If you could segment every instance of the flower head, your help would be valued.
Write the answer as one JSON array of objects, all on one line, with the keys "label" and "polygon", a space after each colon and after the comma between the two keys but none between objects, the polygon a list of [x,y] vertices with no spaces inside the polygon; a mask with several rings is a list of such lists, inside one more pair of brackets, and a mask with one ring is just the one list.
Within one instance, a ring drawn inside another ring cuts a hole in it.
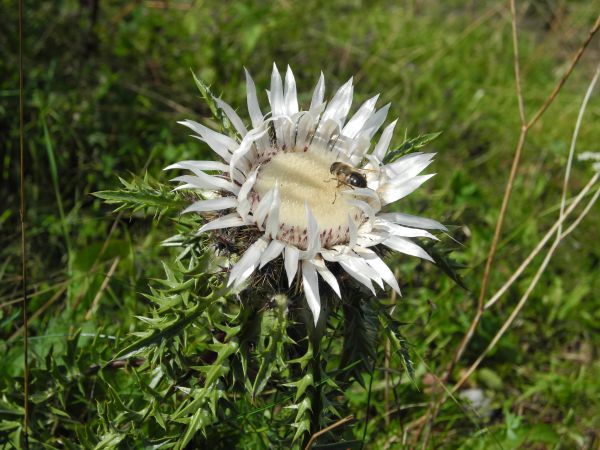
[{"label": "flower head", "polygon": [[289,286],[300,275],[307,301],[316,324],[320,313],[319,276],[341,298],[339,282],[330,270],[332,264],[339,264],[348,274],[375,294],[374,283],[382,288],[384,281],[399,294],[399,286],[392,272],[373,249],[380,245],[410,255],[431,260],[428,254],[410,239],[414,237],[436,238],[426,229],[446,229],[436,221],[401,213],[381,213],[382,208],[410,194],[433,175],[418,175],[432,162],[433,154],[411,153],[384,165],[396,121],[388,124],[371,152],[371,141],[385,121],[390,104],[376,110],[378,95],[364,102],[348,121],[353,95],[352,79],[345,83],[328,102],[324,100],[325,86],[322,73],[314,90],[310,105],[305,111],[299,108],[294,75],[288,66],[284,81],[274,65],[268,98],[272,110],[264,115],[261,109],[253,80],[246,71],[247,103],[251,124],[250,130],[230,105],[216,98],[218,106],[227,116],[238,135],[235,139],[190,120],[179,122],[195,131],[195,136],[217,153],[222,161],[184,161],[167,167],[190,170],[194,175],[184,175],[173,179],[182,183],[177,189],[192,189],[200,191],[204,197],[189,206],[184,212],[219,212],[218,217],[202,226],[199,232],[230,228],[258,230],[257,237],[231,269],[228,284],[237,288],[258,269],[282,256]]}]

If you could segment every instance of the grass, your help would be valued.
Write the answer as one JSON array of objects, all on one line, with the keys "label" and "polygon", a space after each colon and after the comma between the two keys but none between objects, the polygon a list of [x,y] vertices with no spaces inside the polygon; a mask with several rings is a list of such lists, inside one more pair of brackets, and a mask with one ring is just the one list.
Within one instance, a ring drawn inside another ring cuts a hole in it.
[{"label": "grass", "polygon": [[[434,143],[436,177],[401,206],[409,213],[422,213],[453,226],[452,235],[460,244],[452,256],[466,267],[461,273],[471,293],[461,289],[432,266],[399,257],[393,260],[404,292],[395,316],[403,323],[415,366],[415,383],[394,369],[389,377],[394,388],[386,403],[383,370],[375,370],[366,441],[368,448],[418,447],[424,438],[411,423],[423,416],[435,391],[432,375],[441,375],[474,316],[478,291],[520,127],[514,79],[509,6],[499,2],[316,2],[168,2],[100,3],[97,15],[89,4],[66,0],[38,5],[27,1],[25,22],[27,239],[30,304],[31,323],[32,401],[49,430],[43,440],[49,446],[97,443],[96,408],[88,393],[118,405],[118,393],[101,391],[88,369],[117,353],[122,339],[140,325],[134,316],[147,313],[148,281],[162,275],[161,261],[171,253],[159,243],[174,233],[172,220],[116,213],[90,193],[117,187],[119,178],[146,172],[164,182],[163,166],[185,159],[201,159],[207,150],[189,139],[177,119],[210,117],[207,106],[199,99],[190,70],[211,84],[214,91],[231,104],[245,106],[243,67],[250,69],[260,90],[267,86],[272,61],[293,66],[304,105],[321,69],[326,74],[328,93],[354,75],[357,104],[380,91],[379,105],[392,102],[391,114],[409,135],[443,130]],[[597,448],[600,438],[599,368],[600,281],[596,275],[600,253],[597,231],[600,212],[596,206],[575,232],[562,243],[521,314],[464,387],[483,391],[488,407],[474,412],[459,393],[444,404],[431,429],[430,448]],[[596,38],[550,108],[528,135],[490,282],[490,295],[501,286],[558,217],[563,175],[576,116],[600,55]],[[9,449],[16,442],[21,418],[22,342],[20,338],[19,285],[17,72],[17,11],[12,1],[0,0],[6,25],[1,32],[0,124],[4,134],[0,143],[0,187],[4,205],[0,214],[0,349],[6,361],[0,366],[1,410],[0,444]],[[597,13],[590,2],[557,0],[518,3],[519,40],[525,109],[528,117],[542,105],[594,22]],[[540,256],[482,321],[449,381],[455,381],[484,350],[528,286],[541,260]],[[600,105],[593,95],[587,109],[576,151],[598,151]],[[592,174],[588,163],[574,161],[570,196],[579,191]],[[366,417],[367,390],[353,386],[347,395],[359,421]],[[125,373],[113,370],[114,384],[130,390]],[[354,433],[362,437],[362,423]]]}]

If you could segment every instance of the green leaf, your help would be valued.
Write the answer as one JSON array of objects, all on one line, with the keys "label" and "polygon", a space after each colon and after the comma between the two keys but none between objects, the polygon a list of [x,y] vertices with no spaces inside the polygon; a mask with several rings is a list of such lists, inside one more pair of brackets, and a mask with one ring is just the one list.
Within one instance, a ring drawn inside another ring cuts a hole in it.
[{"label": "green leaf", "polygon": [[130,183],[119,177],[120,182],[123,184],[124,188],[119,190],[114,190],[100,191],[93,194],[97,197],[103,199],[106,203],[118,205],[115,211],[126,210],[130,210],[133,212],[142,211],[146,213],[153,210],[155,216],[159,218],[163,215],[170,212],[179,212],[189,205],[190,202],[182,198],[180,194],[172,191],[171,187],[163,185],[150,177],[146,174],[143,179],[135,176]]},{"label": "green leaf", "polygon": [[296,392],[294,399],[295,402],[298,402],[299,398],[305,393],[308,387],[314,386],[314,378],[312,373],[307,373],[300,379],[294,382],[284,384],[284,386],[295,387],[297,391]]},{"label": "green leaf", "polygon": [[394,351],[400,354],[404,366],[412,382],[415,383],[414,372],[414,364],[410,356],[408,341],[404,337],[399,330],[400,324],[390,316],[388,312],[381,306],[378,313],[378,318],[380,322],[382,330],[390,342]]},{"label": "green leaf", "polygon": [[102,436],[100,442],[96,445],[95,450],[102,450],[107,449],[118,448],[118,444],[122,442],[126,435],[119,433],[115,431],[110,431]]},{"label": "green leaf", "polygon": [[68,413],[67,413],[52,406],[49,406],[49,410],[56,414],[66,418],[69,419],[71,418]]},{"label": "green leaf", "polygon": [[310,431],[310,418],[312,409],[312,405],[311,400],[306,396],[301,402],[287,407],[285,408],[291,409],[295,409],[298,411],[292,424],[293,427],[298,428],[293,438],[293,442],[297,441],[305,433]]},{"label": "green leaf", "polygon": [[424,248],[432,258],[437,266],[446,275],[459,286],[470,293],[470,290],[467,286],[458,272],[458,270],[466,268],[465,266],[457,262],[450,257],[451,252],[455,251],[457,248],[443,241],[439,241],[429,245],[425,245]]},{"label": "green leaf", "polygon": [[140,353],[149,347],[155,345],[164,340],[167,340],[180,333],[203,313],[218,297],[210,298],[198,303],[175,319],[170,321],[167,325],[163,325],[161,329],[151,329],[142,333],[144,337],[140,339],[118,352],[111,362],[121,359],[127,359]]},{"label": "green leaf", "polygon": [[187,427],[185,433],[181,439],[177,444],[176,449],[184,449],[191,440],[197,432],[204,429],[208,425],[212,422],[211,413],[200,407],[194,414],[191,418]]},{"label": "green leaf", "polygon": [[348,380],[351,375],[364,387],[364,381],[360,372],[371,371],[371,362],[376,358],[377,346],[377,333],[378,325],[377,316],[372,306],[373,302],[368,302],[359,300],[354,304],[348,304],[344,305],[344,338],[342,351],[339,366],[340,369],[358,361],[357,365],[348,370],[339,372],[340,379]]},{"label": "green leaf", "polygon": [[403,156],[409,153],[417,150],[423,147],[441,135],[442,131],[420,135],[414,138],[406,139],[398,148],[388,152],[384,158],[384,163],[389,164],[393,162]]},{"label": "green leaf", "polygon": [[257,359],[261,362],[253,384],[252,393],[254,399],[265,387],[271,376],[272,372],[280,368],[285,369],[284,354],[284,343],[289,340],[286,333],[287,323],[287,308],[276,307],[273,309],[266,310],[261,316],[261,325],[258,343]]},{"label": "green leaf", "polygon": [[229,371],[229,365],[227,360],[230,356],[235,354],[239,349],[238,343],[234,341],[229,343],[220,345],[221,348],[218,351],[217,359],[212,364],[204,366],[195,367],[206,374],[206,379],[204,383],[205,386],[210,386],[219,377],[225,376]]},{"label": "green leaf", "polygon": [[209,86],[192,72],[193,77],[196,85],[201,94],[201,95],[208,105],[214,118],[218,120],[222,130],[232,137],[237,137],[238,133],[233,127],[230,121],[225,113],[218,105],[216,101],[216,97],[213,95]]}]

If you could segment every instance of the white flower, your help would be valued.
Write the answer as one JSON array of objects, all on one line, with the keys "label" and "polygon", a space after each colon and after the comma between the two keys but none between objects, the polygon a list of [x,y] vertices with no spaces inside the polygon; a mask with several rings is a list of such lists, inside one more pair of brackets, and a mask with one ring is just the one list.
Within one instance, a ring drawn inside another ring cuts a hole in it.
[{"label": "white flower", "polygon": [[581,161],[594,161],[592,165],[592,169],[596,172],[600,172],[600,152],[591,152],[587,151],[582,153],[577,157]]},{"label": "white flower", "polygon": [[[327,266],[338,264],[351,276],[375,294],[373,283],[383,288],[383,281],[399,293],[399,287],[393,273],[372,248],[380,244],[402,253],[430,260],[430,256],[409,238],[418,237],[436,238],[426,229],[446,230],[444,226],[435,221],[402,213],[381,213],[382,208],[410,194],[433,175],[418,175],[432,162],[433,154],[413,153],[383,165],[396,122],[389,124],[383,131],[373,150],[369,152],[372,139],[384,122],[390,105],[377,110],[375,106],[378,95],[364,102],[347,122],[353,95],[352,79],[340,87],[329,102],[324,101],[324,78],[321,73],[308,110],[299,110],[294,76],[288,66],[284,82],[274,64],[268,98],[272,112],[263,115],[252,78],[246,71],[247,105],[252,126],[249,130],[234,110],[221,100],[215,99],[239,135],[237,140],[190,120],[179,122],[195,131],[195,137],[209,145],[223,161],[183,161],[166,168],[186,169],[194,173],[173,179],[183,183],[176,189],[196,189],[206,198],[195,202],[183,212],[220,212],[218,218],[202,226],[199,232],[235,227],[252,227],[262,234],[247,249],[230,271],[228,284],[237,287],[270,261],[282,256],[289,286],[300,273],[306,298],[316,323],[320,313],[319,276],[341,297],[338,281]],[[205,171],[220,172],[214,176]]]}]

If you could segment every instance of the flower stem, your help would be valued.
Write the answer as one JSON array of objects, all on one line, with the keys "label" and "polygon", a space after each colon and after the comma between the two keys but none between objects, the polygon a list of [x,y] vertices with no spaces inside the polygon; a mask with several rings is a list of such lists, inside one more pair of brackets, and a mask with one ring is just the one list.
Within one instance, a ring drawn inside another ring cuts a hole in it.
[{"label": "flower stem", "polygon": [[311,372],[313,379],[313,385],[310,391],[311,409],[310,432],[306,434],[303,443],[302,448],[306,448],[314,435],[320,431],[321,425],[321,419],[323,408],[322,394],[323,384],[321,349],[321,329],[317,326],[309,332],[313,355],[311,361],[308,366],[308,370]]},{"label": "flower stem", "polygon": [[322,376],[320,342],[319,338],[316,343],[313,343],[314,347],[313,360],[311,363],[311,369],[313,373],[314,386],[312,402],[311,426],[310,431],[312,436],[320,430],[320,420],[323,408],[322,397]]}]

